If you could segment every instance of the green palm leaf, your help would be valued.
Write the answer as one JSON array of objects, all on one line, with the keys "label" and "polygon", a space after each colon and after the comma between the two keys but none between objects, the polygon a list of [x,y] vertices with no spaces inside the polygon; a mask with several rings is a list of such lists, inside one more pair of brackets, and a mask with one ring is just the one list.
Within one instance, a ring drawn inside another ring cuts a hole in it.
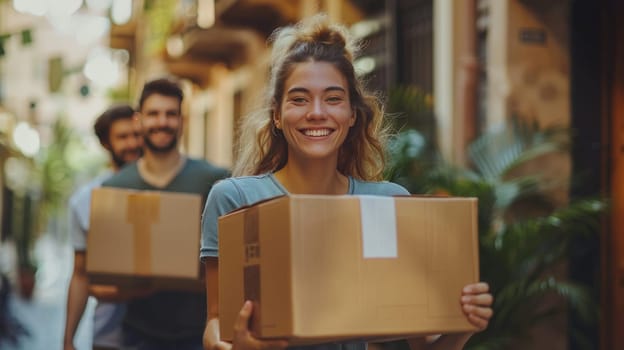
[{"label": "green palm leaf", "polygon": [[[429,126],[420,130],[418,122],[405,123],[417,130],[405,130],[397,135],[388,155],[389,161],[386,178],[404,185],[413,193],[431,193],[478,197],[478,214],[481,279],[489,283],[495,299],[494,315],[487,329],[472,336],[466,348],[474,350],[505,349],[520,339],[531,345],[531,329],[537,325],[562,316],[564,311],[576,315],[584,322],[596,322],[598,306],[590,286],[576,284],[566,280],[561,268],[572,253],[572,243],[579,239],[596,240],[607,204],[604,199],[575,199],[563,207],[550,198],[549,190],[569,187],[568,179],[563,177],[547,183],[540,174],[522,174],[525,165],[541,158],[569,151],[571,129],[560,127],[540,128],[537,123],[511,118],[507,126],[499,130],[487,132],[471,143],[467,150],[470,168],[459,168],[445,163],[435,149],[435,140]],[[416,92],[399,88],[391,97],[392,111],[406,115],[419,114]]]}]

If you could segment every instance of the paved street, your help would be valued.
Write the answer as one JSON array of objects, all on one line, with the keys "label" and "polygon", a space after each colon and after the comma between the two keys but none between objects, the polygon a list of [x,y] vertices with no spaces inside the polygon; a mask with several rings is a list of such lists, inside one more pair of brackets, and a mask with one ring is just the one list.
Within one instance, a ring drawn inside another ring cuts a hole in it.
[{"label": "paved street", "polygon": [[[10,310],[22,323],[31,334],[27,337],[23,337],[18,345],[0,345],[1,350],[58,350],[62,348],[62,337],[65,319],[65,308],[67,289],[72,267],[73,252],[68,243],[62,242],[50,235],[43,235],[36,244],[35,253],[39,268],[36,277],[36,282],[32,300],[25,300],[18,296],[14,287],[10,303]],[[86,350],[91,348],[91,341],[90,336],[92,329],[92,316],[95,303],[94,299],[90,298],[85,315],[79,327],[76,342],[77,350]],[[10,272],[11,281],[15,281],[13,269],[15,265],[15,254],[12,246],[5,244],[0,247],[0,267],[3,272]]]}]

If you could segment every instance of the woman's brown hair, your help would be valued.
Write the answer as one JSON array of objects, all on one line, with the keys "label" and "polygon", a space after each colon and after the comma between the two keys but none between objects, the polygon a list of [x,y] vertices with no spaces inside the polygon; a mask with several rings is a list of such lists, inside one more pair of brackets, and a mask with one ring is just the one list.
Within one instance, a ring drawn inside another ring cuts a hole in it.
[{"label": "woman's brown hair", "polygon": [[355,114],[355,124],[351,127],[339,152],[337,170],[343,174],[362,180],[380,180],[385,163],[383,146],[388,133],[383,126],[383,113],[378,99],[375,95],[366,93],[360,80],[356,75],[353,62],[357,49],[357,45],[344,26],[330,23],[326,15],[320,14],[303,20],[295,25],[281,28],[275,31],[270,39],[273,44],[269,81],[264,102],[264,107],[243,119],[239,141],[238,156],[233,172],[235,176],[260,174],[277,171],[286,164],[288,157],[286,141],[280,130],[275,129],[272,118],[274,113],[280,109],[286,80],[292,72],[296,64],[304,62],[326,62],[333,65],[343,74],[347,81],[351,106]]}]

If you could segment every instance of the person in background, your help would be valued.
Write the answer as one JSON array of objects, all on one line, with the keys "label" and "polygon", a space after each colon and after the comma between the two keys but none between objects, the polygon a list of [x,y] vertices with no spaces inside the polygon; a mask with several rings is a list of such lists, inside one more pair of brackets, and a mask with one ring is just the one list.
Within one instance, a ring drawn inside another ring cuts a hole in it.
[{"label": "person in background", "polygon": [[[386,134],[382,126],[383,116],[379,103],[374,96],[365,92],[354,71],[353,60],[356,46],[343,26],[330,23],[325,15],[317,15],[292,26],[280,29],[272,35],[273,47],[269,84],[264,108],[246,118],[243,125],[237,161],[234,168],[234,177],[217,183],[209,195],[202,218],[202,242],[200,257],[205,264],[208,316],[204,337],[204,348],[212,350],[246,350],[277,349],[287,347],[287,342],[280,340],[264,341],[253,337],[248,327],[253,308],[251,301],[244,302],[235,325],[220,325],[218,305],[218,217],[238,208],[279,195],[292,194],[355,195],[405,195],[409,192],[399,185],[381,180],[384,163],[384,142]],[[458,290],[458,301],[468,321],[480,329],[486,328],[492,315],[492,296],[486,283],[475,283]],[[462,333],[409,339],[411,349],[461,349],[472,333]],[[306,349],[341,350],[367,349],[364,342],[326,344]],[[219,327],[234,327],[234,336],[232,344],[219,339]]]},{"label": "person in background", "polygon": [[[168,79],[156,79],[145,84],[140,96],[137,114],[141,127],[144,144],[144,155],[135,163],[131,164],[103,183],[103,186],[140,190],[179,192],[199,194],[205,200],[215,181],[229,176],[229,171],[211,164],[203,160],[188,158],[179,152],[178,145],[183,128],[182,106],[183,92],[176,82]],[[202,337],[205,321],[204,313],[206,298],[204,293],[169,290],[158,290],[148,295],[129,300],[123,326],[123,343],[125,347],[138,350],[159,349],[193,350],[202,349]],[[183,231],[175,234],[185,234]]]},{"label": "person in background", "polygon": [[100,185],[126,164],[136,161],[142,153],[142,143],[137,124],[134,120],[134,111],[129,105],[118,105],[110,108],[98,117],[94,126],[94,130],[101,144],[108,152],[110,160],[110,169],[77,190],[71,197],[69,201],[69,225],[70,237],[74,250],[74,267],[69,286],[66,311],[66,321],[64,331],[63,350],[74,350],[74,337],[79,323],[83,315],[89,294],[95,296],[98,300],[94,313],[94,324],[93,345],[94,349],[119,349],[121,344],[121,321],[126,308],[122,303],[106,302],[108,298],[113,298],[118,293],[110,286],[90,285],[86,271],[86,244],[89,225],[89,215],[91,191]]}]

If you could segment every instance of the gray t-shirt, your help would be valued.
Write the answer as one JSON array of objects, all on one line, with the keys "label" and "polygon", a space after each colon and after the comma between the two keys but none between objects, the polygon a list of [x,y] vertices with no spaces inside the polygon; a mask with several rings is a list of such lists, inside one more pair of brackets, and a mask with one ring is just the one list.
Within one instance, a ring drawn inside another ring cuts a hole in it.
[{"label": "gray t-shirt", "polygon": [[[287,195],[288,192],[277,180],[272,173],[262,175],[223,179],[214,185],[208,197],[202,217],[202,235],[200,255],[202,262],[206,257],[218,257],[218,217],[244,206],[250,205],[276,196]],[[349,177],[349,186],[347,194],[352,195],[380,195],[384,196],[403,195],[409,195],[408,191],[400,185],[388,182],[370,182],[362,181]],[[367,345],[363,342],[352,342],[350,343],[337,343],[297,347],[292,347],[289,349],[323,350],[365,350]],[[233,325],[220,325],[224,327]]]},{"label": "gray t-shirt", "polygon": [[[206,301],[205,292],[200,293],[181,291],[160,291],[146,297],[136,298],[129,301],[123,326],[139,334],[144,339],[148,339],[159,342],[180,342],[186,340],[195,340],[201,342],[205,324]],[[217,167],[203,160],[188,158],[184,166],[168,185],[162,188],[156,187],[146,182],[141,176],[136,162],[126,166],[114,176],[104,182],[102,186],[116,187],[130,189],[199,194],[205,199],[215,181],[229,176],[229,172],[225,169]],[[176,232],[177,235],[185,232]]]},{"label": "gray t-shirt", "polygon": [[[240,208],[271,198],[288,194],[287,190],[277,181],[273,174],[256,175],[224,179],[214,185],[208,197],[202,216],[202,235],[200,257],[203,261],[207,257],[218,257],[218,217]],[[379,195],[384,196],[409,195],[408,191],[403,187],[397,184],[385,181],[379,182],[369,182],[359,180],[349,177],[349,186],[347,194],[352,195]]]},{"label": "gray t-shirt", "polygon": [[[86,251],[87,236],[89,228],[90,210],[91,194],[93,189],[99,187],[102,183],[114,174],[109,171],[92,180],[78,189],[69,199],[69,216],[68,227],[72,244],[75,251]],[[98,346],[115,348],[121,346],[121,325],[125,313],[126,307],[124,303],[120,303],[104,302],[98,301],[94,311],[93,336],[93,344]]]}]

